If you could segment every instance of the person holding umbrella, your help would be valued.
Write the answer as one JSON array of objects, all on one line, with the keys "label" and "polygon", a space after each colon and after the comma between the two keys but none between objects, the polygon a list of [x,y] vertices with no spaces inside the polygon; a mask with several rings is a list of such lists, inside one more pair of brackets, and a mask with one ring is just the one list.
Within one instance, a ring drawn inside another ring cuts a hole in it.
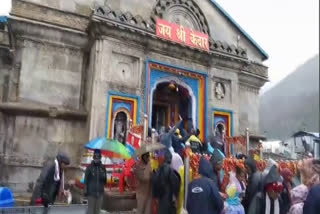
[{"label": "person holding umbrella", "polygon": [[106,183],[106,170],[101,161],[101,152],[99,149],[95,149],[94,152],[93,156],[93,160],[90,165],[86,168],[84,182],[84,195],[89,198],[88,199],[88,214],[100,214],[100,212],[103,200],[104,194],[104,187]]},{"label": "person holding umbrella", "polygon": [[150,183],[152,171],[150,163],[150,152],[154,152],[154,151],[163,149],[165,146],[161,144],[157,143],[153,143],[149,144],[144,144],[134,151],[133,158],[135,158],[139,157],[139,159],[137,163],[133,166],[133,171],[135,175],[137,183],[136,186],[137,210],[137,214],[151,214],[152,196],[151,183]]},{"label": "person holding umbrella", "polygon": [[150,156],[149,152],[147,152],[142,155],[139,161],[135,164],[133,168],[135,177],[136,177],[136,187],[137,209],[137,214],[151,214],[152,195],[150,182],[152,170],[151,169],[150,160]]}]

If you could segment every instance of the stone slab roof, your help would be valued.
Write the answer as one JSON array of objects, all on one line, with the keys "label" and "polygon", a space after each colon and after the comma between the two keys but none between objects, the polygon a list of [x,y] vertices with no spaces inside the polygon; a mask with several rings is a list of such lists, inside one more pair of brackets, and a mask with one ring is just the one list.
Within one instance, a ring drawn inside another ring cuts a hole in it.
[{"label": "stone slab roof", "polygon": [[[129,12],[123,12],[120,10],[113,10],[107,6],[97,6],[93,12],[92,17],[97,16],[101,18],[106,22],[110,21],[117,22],[124,24],[129,28],[131,27],[150,33],[155,34],[155,25],[154,21],[150,20],[144,20],[140,15],[134,15]],[[215,51],[226,53],[240,57],[247,58],[247,51],[240,47],[236,47],[235,45],[231,45],[227,43],[222,41],[214,40],[213,38],[209,38],[209,46],[210,50]]]}]

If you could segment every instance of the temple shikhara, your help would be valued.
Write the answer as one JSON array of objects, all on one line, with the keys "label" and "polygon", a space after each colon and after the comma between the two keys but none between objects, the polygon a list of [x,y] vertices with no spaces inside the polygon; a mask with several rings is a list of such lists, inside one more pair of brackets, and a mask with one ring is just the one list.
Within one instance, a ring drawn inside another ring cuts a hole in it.
[{"label": "temple shikhara", "polygon": [[70,178],[78,171],[84,145],[88,140],[98,136],[105,136],[125,143],[130,124],[135,125],[142,124],[146,117],[148,130],[154,129],[159,134],[164,127],[172,127],[182,117],[184,130],[199,129],[201,141],[215,133],[228,137],[245,135],[246,128],[250,129],[250,135],[259,138],[259,90],[268,79],[268,68],[262,64],[268,57],[267,53],[248,35],[224,9],[213,0],[54,0],[12,0],[12,10],[5,23],[0,24],[0,182],[18,193],[32,189],[43,165],[48,160],[52,160],[62,147],[71,157],[71,169],[67,172]]}]

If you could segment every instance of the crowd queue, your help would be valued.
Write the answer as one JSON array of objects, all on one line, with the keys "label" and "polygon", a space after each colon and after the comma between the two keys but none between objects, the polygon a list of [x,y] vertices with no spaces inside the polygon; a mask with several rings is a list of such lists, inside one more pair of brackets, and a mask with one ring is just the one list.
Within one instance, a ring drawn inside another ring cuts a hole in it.
[{"label": "crowd queue", "polygon": [[[253,157],[238,154],[236,158],[244,159],[245,170],[236,166],[234,171],[229,172],[228,181],[223,183],[221,174],[224,146],[222,137],[218,134],[210,136],[204,144],[198,139],[199,131],[193,130],[188,134],[180,133],[181,121],[170,129],[161,131],[158,136],[160,142],[167,147],[161,153],[165,159],[156,170],[152,170],[150,162],[150,154],[146,153],[139,157],[133,168],[136,179],[137,214],[151,214],[153,199],[156,199],[156,214],[180,214],[184,213],[195,214],[320,214],[320,161],[310,158],[299,161],[297,167],[298,174],[294,175],[289,169],[278,169],[276,162],[269,160],[265,170],[261,172],[257,170]],[[31,204],[41,204],[47,206],[54,203],[56,197],[65,194],[64,185],[64,168],[71,162],[65,153],[59,152],[53,164],[45,168],[39,178],[32,197]],[[101,162],[101,152],[95,149],[92,162],[86,169],[84,183],[84,194],[88,199],[88,214],[95,214],[100,213],[104,192],[104,186],[106,182],[106,171]],[[201,156],[198,169],[199,177],[190,181],[188,187],[186,205],[183,209],[183,184],[184,178],[183,151],[185,146],[189,147],[194,153],[206,153],[210,155],[210,160]]]}]

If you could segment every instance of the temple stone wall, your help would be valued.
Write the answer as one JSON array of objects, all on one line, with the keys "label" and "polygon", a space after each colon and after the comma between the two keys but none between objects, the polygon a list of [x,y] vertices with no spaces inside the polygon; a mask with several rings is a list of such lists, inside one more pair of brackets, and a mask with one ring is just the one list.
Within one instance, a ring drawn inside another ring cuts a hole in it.
[{"label": "temple stone wall", "polygon": [[[232,111],[233,115],[233,125],[234,135],[243,134],[239,129],[239,106],[240,102],[238,74],[241,70],[222,68],[214,65],[210,66],[206,65],[202,65],[180,56],[172,57],[153,51],[146,52],[145,48],[136,44],[132,44],[111,38],[105,37],[103,41],[98,40],[93,48],[96,54],[95,79],[93,89],[91,115],[90,137],[99,136],[104,134],[106,120],[101,120],[101,118],[105,118],[107,106],[106,98],[108,91],[114,91],[140,96],[140,120],[143,120],[145,76],[145,59],[149,58],[155,60],[165,63],[204,72],[208,74],[207,99],[207,116],[206,120],[208,135],[210,132],[210,126],[211,108],[215,107]],[[215,97],[215,87],[218,82],[223,83],[226,89],[224,99],[220,100]],[[252,97],[248,96],[248,99],[254,100],[258,98],[257,94]],[[255,117],[252,113],[251,118]]]},{"label": "temple stone wall", "polygon": [[84,143],[87,139],[86,123],[81,122],[60,120],[54,119],[23,116],[3,116],[1,122],[1,130],[0,128],[1,138],[0,142],[1,148],[0,159],[1,171],[0,178],[1,184],[9,186],[13,191],[18,192],[25,191],[31,183],[35,182],[40,173],[42,166],[51,163],[60,149],[66,152],[69,156],[71,160],[71,172],[74,173],[74,169],[78,167],[83,148]]},{"label": "temple stone wall", "polygon": [[[238,70],[216,67],[211,67],[208,79],[208,95],[207,99],[208,103],[208,121],[207,125],[209,128],[209,132],[211,132],[210,121],[212,114],[211,108],[216,108],[221,109],[228,110],[232,111],[233,117],[233,135],[236,136],[240,135],[239,128],[239,108],[238,85]],[[219,99],[216,95],[216,87],[218,83],[223,83],[225,90],[225,94],[223,99]]]},{"label": "temple stone wall", "polygon": [[259,131],[259,117],[257,116],[259,112],[259,89],[256,88],[251,86],[240,84],[239,87],[239,128],[241,133],[245,133],[246,128],[249,128],[250,133],[254,135],[256,135],[260,134]]},{"label": "temple stone wall", "polygon": [[81,155],[83,150],[83,146],[88,140],[88,132],[86,120],[86,110],[84,104],[84,79],[85,57],[86,53],[83,48],[86,43],[86,35],[66,28],[49,25],[45,23],[40,24],[29,20],[22,20],[18,18],[9,19],[14,37],[12,42],[13,48],[13,54],[0,55],[0,113],[0,166],[1,170],[0,177],[0,183],[10,188],[15,192],[24,192],[32,189],[33,185],[40,173],[43,166],[52,163],[58,151],[63,150],[70,156],[71,166],[67,173],[67,178],[73,178],[77,174]]},{"label": "temple stone wall", "polygon": [[40,43],[25,40],[22,55],[22,59],[20,77],[19,98],[54,106],[62,106],[74,109],[79,109],[80,105],[80,98],[83,54],[79,51],[57,46],[51,46],[49,43],[44,45]]}]

